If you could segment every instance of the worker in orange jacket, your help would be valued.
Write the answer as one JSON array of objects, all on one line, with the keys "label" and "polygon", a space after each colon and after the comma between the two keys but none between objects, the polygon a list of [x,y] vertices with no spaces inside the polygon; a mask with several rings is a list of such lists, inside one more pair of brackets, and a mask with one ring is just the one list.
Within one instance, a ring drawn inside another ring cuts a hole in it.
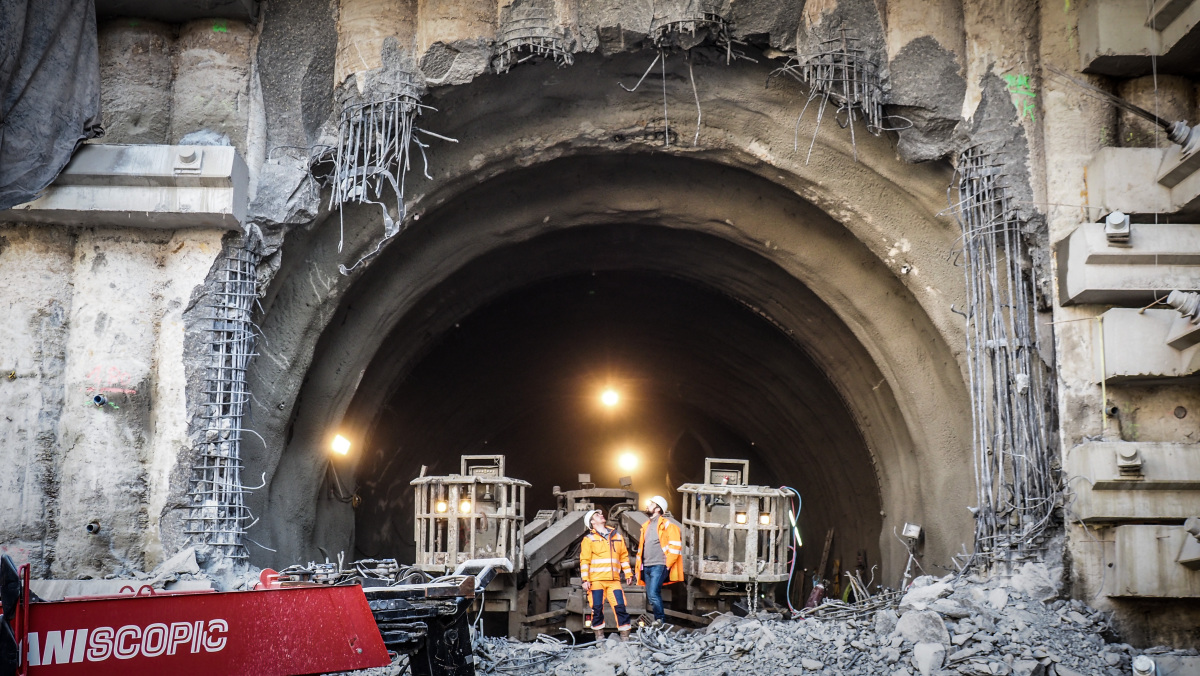
[{"label": "worker in orange jacket", "polygon": [[647,601],[655,618],[654,625],[659,626],[666,620],[661,594],[662,586],[666,583],[680,582],[684,580],[682,556],[682,539],[680,529],[666,517],[668,503],[663,496],[654,496],[647,503],[646,512],[650,518],[642,526],[637,553],[638,584],[646,587]]},{"label": "worker in orange jacket", "polygon": [[630,618],[626,608],[622,582],[632,577],[627,547],[621,535],[615,529],[608,529],[603,511],[591,510],[584,517],[590,529],[581,542],[579,563],[583,590],[590,595],[592,610],[592,628],[598,641],[604,639],[605,620],[603,611],[606,598],[614,611],[621,639],[627,639],[631,628]]}]

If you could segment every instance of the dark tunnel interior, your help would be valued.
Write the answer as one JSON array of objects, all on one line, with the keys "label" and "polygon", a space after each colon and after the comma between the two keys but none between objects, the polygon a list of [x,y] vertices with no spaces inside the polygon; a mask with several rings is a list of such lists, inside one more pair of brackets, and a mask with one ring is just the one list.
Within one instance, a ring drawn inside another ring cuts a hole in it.
[{"label": "dark tunnel interior", "polygon": [[[505,454],[508,475],[529,481],[527,514],[555,506],[551,487],[577,488],[580,474],[590,474],[595,485],[613,487],[627,474],[643,500],[660,493],[679,509],[678,484],[702,480],[705,456],[750,460],[750,484],[795,486],[805,498],[800,524],[805,543],[798,566],[816,564],[827,529],[836,525],[844,558],[862,549],[877,562],[880,525],[879,490],[867,447],[837,389],[797,342],[742,302],[687,279],[642,270],[587,270],[546,278],[500,295],[475,309],[434,340],[393,388],[386,404],[377,412],[355,477],[362,503],[356,511],[355,555],[413,560],[412,489],[409,483],[425,465],[430,475],[458,472],[460,454]],[[640,462],[631,472],[617,466],[620,453],[633,452]],[[611,387],[621,395],[617,407],[601,405],[601,391]],[[854,495],[838,489],[850,482]]]}]

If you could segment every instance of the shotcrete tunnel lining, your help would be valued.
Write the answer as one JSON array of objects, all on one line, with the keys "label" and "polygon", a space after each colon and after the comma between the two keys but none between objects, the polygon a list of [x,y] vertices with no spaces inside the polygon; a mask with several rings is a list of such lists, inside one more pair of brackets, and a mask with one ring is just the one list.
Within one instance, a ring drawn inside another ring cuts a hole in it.
[{"label": "shotcrete tunnel lining", "polygon": [[[407,484],[422,464],[433,474],[452,472],[459,453],[507,452],[510,475],[532,481],[529,510],[554,507],[549,486],[574,487],[576,473],[589,473],[596,484],[615,487],[621,472],[613,464],[618,451],[630,444],[638,449],[648,467],[634,474],[635,488],[647,496],[663,492],[678,510],[680,500],[666,484],[668,466],[675,470],[673,484],[701,479],[704,454],[693,452],[667,462],[675,437],[684,432],[706,439],[717,457],[749,457],[753,483],[775,485],[785,480],[813,498],[802,522],[810,535],[838,523],[839,540],[847,551],[868,550],[870,561],[878,561],[879,487],[870,455],[836,389],[796,342],[734,300],[676,278],[630,270],[608,271],[595,268],[586,253],[612,237],[611,227],[542,236],[556,243],[530,242],[479,260],[442,285],[446,293],[457,294],[463,276],[479,274],[481,269],[511,269],[516,260],[541,255],[546,246],[562,247],[554,258],[576,266],[581,257],[591,272],[547,278],[508,293],[455,322],[434,348],[419,356],[379,409],[361,414],[352,406],[347,417],[362,421],[366,457],[358,468],[365,502],[355,516],[359,555],[406,552],[390,534],[411,532],[411,493]],[[620,410],[603,410],[594,399],[605,383],[613,383],[629,396]],[[658,237],[634,230],[619,236],[648,253],[659,248]],[[418,332],[404,321],[393,335]]]},{"label": "shotcrete tunnel lining", "polygon": [[[623,155],[580,155],[515,170],[466,188],[428,212],[350,284],[324,273],[345,255],[336,254],[336,220],[296,238],[307,250],[285,266],[268,300],[267,331],[321,332],[307,376],[286,425],[287,446],[246,460],[252,471],[259,465],[273,477],[268,501],[256,496],[255,513],[262,514],[280,561],[318,556],[316,548],[350,550],[355,517],[347,505],[320,502],[326,438],[336,428],[366,429],[371,412],[381,409],[387,393],[443,330],[502,292],[565,272],[553,268],[565,259],[552,247],[490,268],[469,291],[442,286],[455,273],[492,252],[542,242],[569,242],[584,231],[607,232],[608,245],[590,252],[591,262],[568,269],[643,270],[690,281],[737,300],[808,347],[844,399],[873,457],[883,509],[878,545],[885,568],[895,569],[904,563],[890,534],[892,524],[921,520],[950,553],[969,540],[969,519],[937,512],[937,506],[970,494],[968,455],[955,458],[953,444],[929,439],[944,436],[963,422],[952,407],[921,421],[911,402],[899,402],[892,384],[919,375],[932,395],[961,389],[961,372],[916,302],[897,279],[858,239],[826,214],[762,177],[711,162],[646,153]],[[349,207],[345,215],[352,246],[367,246],[379,230],[377,210]],[[324,285],[338,301],[338,308],[312,314],[302,282],[314,292]],[[876,293],[883,305],[863,304],[860,293]],[[403,341],[383,347],[386,338],[403,333]],[[650,241],[640,248],[628,245],[641,236]],[[899,333],[882,336],[882,323]],[[294,322],[309,312],[305,326]],[[421,306],[428,299],[438,310]]]}]

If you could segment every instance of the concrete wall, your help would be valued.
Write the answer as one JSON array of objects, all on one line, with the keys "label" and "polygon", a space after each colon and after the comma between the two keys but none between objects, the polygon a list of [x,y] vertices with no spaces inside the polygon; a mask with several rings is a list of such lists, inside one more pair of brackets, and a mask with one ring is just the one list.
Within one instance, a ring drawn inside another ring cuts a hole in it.
[{"label": "concrete wall", "polygon": [[[189,412],[185,399],[184,313],[221,248],[222,231],[153,231],[113,228],[75,229],[51,226],[0,225],[0,287],[4,288],[5,319],[0,329],[4,345],[0,394],[7,412],[0,422],[0,462],[7,468],[0,476],[0,543],[19,563],[32,562],[35,576],[96,577],[117,571],[148,569],[164,558],[158,525],[162,514],[181,498],[170,490],[171,476],[187,461]],[[95,520],[101,528],[91,535],[84,528]],[[97,407],[92,397],[103,395],[109,403]]]},{"label": "concrete wall", "polygon": [[249,131],[251,58],[254,36],[246,23],[227,19],[202,19],[175,26],[137,18],[125,18],[106,21],[99,28],[103,122],[106,130],[102,143],[177,143],[194,132],[211,132],[203,143],[216,144],[222,135],[244,155]]},{"label": "concrete wall", "polygon": [[[1066,524],[1070,590],[1074,596],[1111,612],[1125,639],[1135,644],[1175,643],[1194,646],[1200,638],[1193,629],[1200,624],[1200,609],[1194,600],[1135,599],[1123,593],[1110,596],[1112,580],[1126,573],[1116,570],[1114,523],[1077,520],[1087,512],[1085,505],[1074,505],[1077,493],[1091,493],[1089,483],[1099,478],[1088,471],[1075,471],[1074,457],[1096,442],[1172,442],[1199,452],[1200,432],[1192,413],[1200,402],[1200,394],[1193,385],[1169,379],[1102,386],[1101,366],[1102,330],[1097,320],[1111,305],[1061,305],[1056,301],[1054,311],[1058,386],[1059,436],[1065,459],[1067,494]],[[1089,191],[1088,166],[1093,156],[1108,145],[1149,145],[1145,128],[1122,117],[1119,127],[1113,109],[1073,85],[1046,79],[1040,92],[1046,179],[1046,213],[1050,242],[1061,242],[1083,223],[1094,222],[1104,214]],[[1081,57],[1079,38],[1081,13],[1088,10],[1073,3],[1066,6],[1049,4],[1041,7],[1041,61],[1073,72]],[[1089,81],[1130,96],[1137,104],[1155,108],[1152,86],[1147,92],[1147,78],[1124,81],[1092,77]],[[1164,113],[1188,111],[1186,78],[1164,78],[1159,110]],[[1195,491],[1165,492],[1154,497],[1177,509],[1200,511],[1200,493]],[[1136,515],[1139,503],[1153,491],[1115,491],[1110,508]],[[1166,580],[1180,577],[1172,572],[1183,568],[1170,557],[1151,563],[1148,551],[1141,573],[1158,568]],[[1127,177],[1137,192],[1148,192],[1156,177],[1150,172],[1131,172]],[[1141,513],[1140,521],[1178,523],[1178,514],[1156,513]],[[1077,265],[1081,262],[1060,252],[1055,266]],[[1130,344],[1106,349],[1146,351],[1142,345]],[[1147,302],[1123,302],[1114,297],[1110,302],[1138,308]],[[1187,411],[1184,417],[1176,417],[1177,406]],[[1146,274],[1153,278],[1153,267],[1148,265]],[[1104,458],[1115,457],[1109,448]]]}]

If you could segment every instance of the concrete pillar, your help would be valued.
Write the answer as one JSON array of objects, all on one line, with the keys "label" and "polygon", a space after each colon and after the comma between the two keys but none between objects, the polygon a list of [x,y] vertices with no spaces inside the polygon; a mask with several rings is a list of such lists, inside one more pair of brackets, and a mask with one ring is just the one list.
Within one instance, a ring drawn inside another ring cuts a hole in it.
[{"label": "concrete pillar", "polygon": [[5,290],[0,300],[4,321],[0,323],[0,342],[6,347],[0,355],[0,407],[5,413],[0,425],[0,515],[0,554],[10,555],[18,565],[31,563],[34,577],[47,577],[56,554],[52,534],[58,532],[58,502],[77,489],[62,485],[57,472],[61,460],[60,425],[67,393],[65,366],[74,286],[70,279],[75,251],[75,235],[62,227],[0,225],[0,287]]},{"label": "concrete pillar", "polygon": [[205,19],[183,24],[178,37],[172,110],[171,141],[177,143],[190,132],[208,131],[228,136],[232,144],[245,156],[249,107],[250,51],[252,34],[248,26],[242,22],[220,19]]},{"label": "concrete pillar", "polygon": [[495,3],[458,0],[418,0],[417,52],[421,69],[430,85],[464,84],[489,70],[492,53],[492,44],[496,37],[498,8]]},{"label": "concrete pillar", "polygon": [[461,41],[490,40],[495,37],[497,18],[497,8],[495,4],[460,0],[418,0],[418,52],[424,54],[435,43],[441,42],[448,45]]},{"label": "concrete pillar", "polygon": [[[1122,81],[1116,86],[1118,96],[1169,121],[1185,120],[1196,121],[1196,100],[1195,89],[1189,80],[1179,76],[1158,74],[1156,88],[1154,76],[1146,76]],[[1119,111],[1118,116],[1118,143],[1119,147],[1165,148],[1171,145],[1164,132],[1156,125],[1125,111]]]},{"label": "concrete pillar", "polygon": [[157,22],[137,19],[117,19],[100,25],[98,35],[101,82],[102,117],[106,133],[100,143],[161,144],[168,142],[172,99],[172,68],[171,53],[174,41],[174,33],[170,26]]},{"label": "concrete pillar", "polygon": [[913,122],[912,128],[899,134],[898,153],[907,161],[924,161],[938,158],[954,150],[956,126],[961,118],[965,93],[966,36],[964,30],[962,3],[955,0],[935,0],[927,3],[893,1],[887,4],[885,38],[891,90],[889,100],[898,109],[897,113]]},{"label": "concrete pillar", "polygon": [[383,42],[393,36],[398,42],[401,54],[412,60],[406,69],[415,72],[415,54],[417,23],[416,0],[344,0],[340,3],[338,25],[338,44],[334,77],[335,85],[341,85],[352,74],[360,74],[357,81],[359,87],[363,87],[365,72],[382,67]]},{"label": "concrete pillar", "polygon": [[[512,50],[551,49],[557,54],[556,59],[565,58],[560,54],[567,51],[564,30],[564,8],[554,0],[527,0],[518,3],[513,0],[498,0],[498,24],[495,48],[495,69],[502,70],[512,66],[514,61],[526,57],[520,56]],[[537,46],[532,46],[529,42],[535,42]],[[521,52],[527,55],[535,52]]]},{"label": "concrete pillar", "polygon": [[[90,228],[77,233],[72,269],[60,272],[72,290],[65,318],[71,330],[65,337],[62,366],[63,400],[58,409],[58,462],[53,475],[57,504],[53,533],[46,533],[54,548],[50,573],[56,577],[101,576],[122,569],[151,569],[163,560],[160,526],[162,515],[182,502],[180,495],[169,498],[173,476],[187,477],[189,418],[185,397],[186,382],[183,315],[196,286],[201,285],[219,252],[224,231],[203,229],[180,231]],[[89,533],[87,525],[95,520],[100,528]]]},{"label": "concrete pillar", "polygon": [[966,47],[966,36],[964,31],[962,3],[957,0],[933,0],[929,2],[888,2],[886,8],[886,42],[889,61],[894,59],[904,46],[919,38],[929,36],[944,49],[952,53],[961,65]]}]

